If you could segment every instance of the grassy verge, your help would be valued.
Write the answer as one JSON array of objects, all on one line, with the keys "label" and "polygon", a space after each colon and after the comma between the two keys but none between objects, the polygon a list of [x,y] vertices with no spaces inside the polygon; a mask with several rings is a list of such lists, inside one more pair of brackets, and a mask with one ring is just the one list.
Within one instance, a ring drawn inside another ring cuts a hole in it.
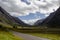
[{"label": "grassy verge", "polygon": [[12,33],[4,31],[1,31],[0,29],[0,40],[24,40],[22,38],[12,35]]},{"label": "grassy verge", "polygon": [[28,33],[26,34],[31,34],[31,35],[40,37],[45,38],[47,38],[53,40],[60,40],[60,34],[50,34],[38,33]]},{"label": "grassy verge", "polygon": [[23,38],[21,38],[12,34],[13,33],[9,32],[9,28],[11,28],[13,27],[7,24],[1,23],[0,24],[0,40],[23,40]]}]

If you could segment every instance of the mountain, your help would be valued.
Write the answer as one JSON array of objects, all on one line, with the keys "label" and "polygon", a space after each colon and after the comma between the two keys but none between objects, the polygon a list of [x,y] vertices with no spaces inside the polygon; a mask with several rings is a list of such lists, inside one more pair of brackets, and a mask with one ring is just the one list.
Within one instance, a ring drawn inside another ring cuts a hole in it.
[{"label": "mountain", "polygon": [[52,28],[57,27],[59,28],[60,24],[60,6],[56,11],[52,13],[45,19],[41,22],[37,24],[45,25],[49,27],[54,27]]},{"label": "mountain", "polygon": [[39,20],[33,24],[36,26],[40,26],[44,19],[41,19]]},{"label": "mountain", "polygon": [[31,25],[27,24],[22,21],[18,18],[17,17],[13,17],[13,18],[18,25],[19,23],[19,27],[20,26],[28,27],[33,25]]},{"label": "mountain", "polygon": [[19,18],[11,16],[10,14],[1,7],[0,8],[0,23],[3,23],[8,24],[12,26],[17,26],[15,25],[20,26],[31,26],[27,24],[20,20]]}]

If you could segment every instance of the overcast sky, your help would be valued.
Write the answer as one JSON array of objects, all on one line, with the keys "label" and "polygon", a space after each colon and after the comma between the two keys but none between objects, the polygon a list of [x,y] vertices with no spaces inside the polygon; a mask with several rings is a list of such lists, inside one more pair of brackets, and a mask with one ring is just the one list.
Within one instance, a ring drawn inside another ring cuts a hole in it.
[{"label": "overcast sky", "polygon": [[19,17],[20,19],[29,24],[32,24],[38,20],[46,17],[52,12],[55,12],[52,10],[57,10],[58,7],[59,9],[60,1],[58,0],[0,0],[0,6],[1,6],[8,12],[13,16]]}]

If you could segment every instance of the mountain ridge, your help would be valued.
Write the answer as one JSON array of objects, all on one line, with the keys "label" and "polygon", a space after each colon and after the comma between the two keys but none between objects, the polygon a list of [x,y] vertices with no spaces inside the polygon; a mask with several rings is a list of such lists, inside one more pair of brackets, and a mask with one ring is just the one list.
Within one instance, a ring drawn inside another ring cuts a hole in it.
[{"label": "mountain ridge", "polygon": [[21,26],[31,26],[27,24],[20,20],[19,18],[12,16],[6,11],[1,7],[0,8],[0,22],[8,24],[14,26],[16,25]]},{"label": "mountain ridge", "polygon": [[58,27],[59,29],[60,23],[60,17],[59,19],[60,15],[60,6],[56,11],[52,13],[46,18],[41,22],[37,24],[39,25],[37,26],[45,25],[49,27]]}]

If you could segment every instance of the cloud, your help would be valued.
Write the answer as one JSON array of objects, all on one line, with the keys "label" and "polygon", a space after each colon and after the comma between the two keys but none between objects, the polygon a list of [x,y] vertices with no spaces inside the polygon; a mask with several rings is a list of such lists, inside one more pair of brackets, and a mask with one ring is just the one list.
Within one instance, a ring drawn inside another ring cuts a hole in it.
[{"label": "cloud", "polygon": [[[0,6],[1,6],[8,12],[13,16],[17,16],[15,17],[21,16],[25,16],[30,14],[31,13],[37,14],[36,13],[36,12],[40,12],[40,13],[45,15],[46,18],[51,12],[54,12],[53,9],[56,10],[57,10],[57,9],[60,5],[60,0],[26,0],[28,1],[24,0],[24,2],[23,2],[20,0],[0,0]],[[36,18],[35,19],[25,20],[21,20],[28,24],[32,24],[31,25],[35,23],[37,20],[42,19],[40,16],[35,15]],[[28,4],[29,4],[29,5],[28,6]]]},{"label": "cloud", "polygon": [[41,1],[37,0],[28,0],[26,1],[31,3],[32,4],[28,5],[20,0],[0,0],[0,6],[1,6],[8,12],[13,16],[25,16],[30,14],[28,13],[36,13],[38,11],[41,13],[45,14],[46,16],[48,12],[49,13],[53,12],[53,9],[55,9],[55,10],[59,7],[60,3],[60,1],[56,0],[44,0],[46,1],[42,0]]},{"label": "cloud", "polygon": [[[0,0],[0,6],[1,6],[12,15],[15,16],[16,15],[17,16],[21,15],[19,16],[29,15],[29,13],[33,13],[36,12],[37,8],[31,5],[28,6],[28,5],[22,2],[20,1],[22,0]],[[15,13],[15,14],[14,15],[14,13]]]},{"label": "cloud", "polygon": [[25,20],[21,20],[24,22],[28,24],[33,25],[36,21],[40,19],[41,18],[35,18],[37,19]]}]

